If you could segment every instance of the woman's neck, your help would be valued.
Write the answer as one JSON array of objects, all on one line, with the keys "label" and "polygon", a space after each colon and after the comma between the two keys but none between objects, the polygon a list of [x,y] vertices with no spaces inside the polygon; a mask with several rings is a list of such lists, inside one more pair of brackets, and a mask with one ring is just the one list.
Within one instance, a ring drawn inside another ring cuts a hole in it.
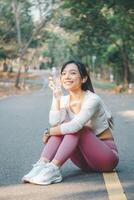
[{"label": "woman's neck", "polygon": [[80,100],[83,96],[85,92],[82,90],[78,90],[76,91],[70,91],[69,93],[72,101],[73,100]]}]

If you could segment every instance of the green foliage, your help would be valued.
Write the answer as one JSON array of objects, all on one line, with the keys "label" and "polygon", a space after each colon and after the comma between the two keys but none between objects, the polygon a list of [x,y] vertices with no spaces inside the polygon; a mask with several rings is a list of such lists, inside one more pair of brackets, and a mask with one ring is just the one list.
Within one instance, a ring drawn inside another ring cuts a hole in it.
[{"label": "green foliage", "polygon": [[[15,17],[13,12],[12,1],[4,0],[6,1],[2,0],[0,2],[0,34],[1,42],[0,44],[3,49],[3,59],[5,56],[8,57],[13,57],[11,56],[14,55],[15,57],[15,52],[16,54],[18,50],[17,39],[17,34]],[[29,1],[20,1],[22,0],[16,2],[20,3],[20,20],[20,28],[22,43],[25,44],[31,35],[33,30],[33,23],[30,12],[30,8],[31,4],[30,5]],[[8,52],[6,49],[6,48],[10,50]],[[12,55],[7,55],[5,54],[12,54]],[[2,57],[2,54],[1,55]]]},{"label": "green foliage", "polygon": [[29,37],[32,33],[34,27],[32,19],[30,14],[28,10],[30,9],[26,8],[25,8],[23,12],[21,14],[21,27],[20,25],[22,35],[22,39],[23,41],[27,41],[29,38]]},{"label": "green foliage", "polygon": [[45,41],[46,47],[47,45],[47,50],[46,50],[42,53],[43,57],[47,57],[49,61],[48,62],[48,67],[53,67],[53,66],[57,67],[61,66],[61,65],[64,61],[69,59],[70,57],[70,48],[69,48],[67,40],[66,41],[64,37],[63,37],[58,34],[50,32],[48,32],[47,39]]},{"label": "green foliage", "polygon": [[122,82],[123,82],[124,75],[124,71],[122,66],[121,57],[120,51],[116,48],[112,48],[111,50],[107,52],[107,63],[109,63],[109,64],[113,69],[114,78],[115,78],[117,84],[121,83]]},{"label": "green foliage", "polygon": [[[30,47],[34,48],[39,47],[43,48],[43,46],[47,47],[43,52],[43,57],[47,57],[49,61],[48,60],[47,66],[60,66],[65,61],[73,58],[80,59],[89,65],[90,69],[99,72],[105,69],[103,66],[111,67],[117,81],[128,82],[134,73],[134,4],[133,0],[92,0],[65,0],[61,2],[61,8],[57,7],[57,11],[54,11],[53,18],[49,23],[55,27],[61,26],[60,27],[63,31],[56,32],[52,29],[47,32],[44,29],[44,33],[37,38],[33,37]],[[12,46],[15,55],[18,49],[17,40],[17,34],[16,23],[11,4],[12,1],[6,0],[0,0],[0,26],[1,48],[1,57],[5,55],[4,48],[8,45]],[[20,29],[22,42],[24,47],[34,31],[36,27],[34,27],[30,11],[33,6],[37,5],[37,1],[21,0],[16,0],[21,7],[20,14]],[[47,1],[42,0],[41,3],[41,16],[42,18],[45,7]],[[92,56],[97,56],[94,65],[93,63]],[[66,33],[69,35],[67,40]]]},{"label": "green foliage", "polygon": [[7,56],[6,56],[5,52],[1,49],[0,50],[0,59],[6,59]]},{"label": "green foliage", "polygon": [[13,16],[11,6],[8,6],[6,3],[0,2],[0,25],[1,23],[0,30],[0,36],[4,39],[8,41],[9,41],[9,38],[12,39],[10,38],[15,37],[15,24],[13,20]]},{"label": "green foliage", "polygon": [[[79,31],[80,33],[79,41],[77,45],[78,51],[77,51],[80,57],[97,55],[97,61],[99,64],[95,67],[100,67],[104,63],[108,63],[111,68],[112,65],[117,81],[123,81],[128,82],[130,78],[130,73],[133,61],[133,56],[134,32],[134,4],[132,0],[127,1],[123,0],[115,0],[117,1],[109,0],[105,0],[101,1],[97,0],[96,1],[90,0],[92,1],[84,0],[85,1],[79,0],[65,0],[63,6],[70,14],[68,18],[66,17],[63,24],[65,28],[70,29],[74,31]],[[114,45],[114,51],[112,52],[109,51],[109,47]],[[71,25],[70,21],[71,16],[73,21]],[[75,24],[73,27],[73,23]]]}]

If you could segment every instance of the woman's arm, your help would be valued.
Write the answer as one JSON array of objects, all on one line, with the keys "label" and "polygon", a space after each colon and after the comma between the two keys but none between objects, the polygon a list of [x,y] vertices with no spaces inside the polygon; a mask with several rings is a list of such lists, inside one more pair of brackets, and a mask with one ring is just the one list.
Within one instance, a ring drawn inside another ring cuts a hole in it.
[{"label": "woman's arm", "polygon": [[64,121],[66,117],[66,109],[62,108],[61,107],[62,99],[61,101],[62,97],[62,92],[60,87],[57,87],[55,83],[54,82],[53,78],[50,75],[49,80],[49,86],[53,92],[53,96],[51,108],[49,114],[49,123],[51,126],[55,126],[60,123]]},{"label": "woman's arm", "polygon": [[60,128],[60,124],[59,126],[53,127],[52,126],[49,130],[49,135],[51,136],[55,135],[59,136],[57,135],[62,135]]},{"label": "woman's arm", "polygon": [[56,135],[60,135],[71,134],[75,133],[81,129],[82,129],[85,124],[89,121],[96,111],[98,106],[99,105],[95,103],[93,104],[92,105],[92,109],[85,109],[85,108],[81,110],[79,114],[70,121],[54,127],[51,127],[49,130],[49,136]]},{"label": "woman's arm", "polygon": [[45,133],[43,135],[43,143],[45,143],[46,144],[50,136],[56,135],[59,136],[57,135],[62,135],[61,131],[60,130],[60,126],[55,126],[57,127],[53,127],[49,129],[48,128],[46,132],[45,130]]},{"label": "woman's arm", "polygon": [[70,121],[65,123],[62,123],[60,126],[60,130],[63,135],[68,134],[72,134],[77,132],[83,128],[86,123],[90,120],[95,120],[93,119],[95,115],[99,109],[100,103],[100,99],[97,97],[93,97],[95,98],[91,98],[87,99],[87,100],[82,107],[80,112]]},{"label": "woman's arm", "polygon": [[59,135],[72,134],[77,132],[84,127],[85,124],[94,116],[98,109],[100,105],[100,103],[99,99],[95,98],[93,99],[92,100],[92,101],[85,103],[85,107],[84,105],[80,112],[80,113],[75,116],[72,120],[68,122],[64,122],[61,124],[57,126],[50,128],[49,132],[51,136],[52,135]]},{"label": "woman's arm", "polygon": [[66,100],[64,96],[63,95],[59,101],[59,99],[55,99],[55,97],[53,97],[52,105],[49,113],[49,123],[51,126],[55,126],[59,124],[60,124],[66,120],[67,116],[67,112],[65,107],[66,106],[62,104],[66,102]]}]

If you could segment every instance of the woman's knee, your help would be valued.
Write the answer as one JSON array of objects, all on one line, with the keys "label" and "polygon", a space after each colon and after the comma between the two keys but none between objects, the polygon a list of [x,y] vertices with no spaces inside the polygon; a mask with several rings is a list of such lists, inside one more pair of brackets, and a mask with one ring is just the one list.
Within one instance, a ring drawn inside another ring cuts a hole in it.
[{"label": "woman's knee", "polygon": [[106,172],[112,172],[116,167],[119,161],[119,157],[115,155],[111,156],[102,158],[104,159],[99,162],[101,163],[98,163],[98,167],[95,167],[99,170],[97,171]]},{"label": "woman's knee", "polygon": [[96,137],[92,129],[88,127],[84,127],[79,131],[80,137],[80,139],[83,140],[87,140],[88,139],[89,140],[95,137]]},{"label": "woman's knee", "polygon": [[69,142],[74,141],[78,141],[80,137],[80,134],[78,133],[74,133],[76,134],[68,134],[64,135],[64,139],[67,140],[71,141]]}]

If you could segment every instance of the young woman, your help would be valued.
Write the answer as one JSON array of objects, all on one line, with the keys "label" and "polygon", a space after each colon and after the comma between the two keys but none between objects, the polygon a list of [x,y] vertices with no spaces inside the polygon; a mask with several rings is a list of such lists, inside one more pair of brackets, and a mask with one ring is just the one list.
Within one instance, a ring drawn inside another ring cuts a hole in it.
[{"label": "young woman", "polygon": [[53,183],[57,183],[62,181],[62,176],[60,171],[60,167],[64,164],[66,160],[71,159],[71,161],[81,169],[87,172],[93,171],[98,172],[109,172],[113,171],[117,164],[119,160],[117,148],[114,142],[111,130],[111,115],[106,109],[104,104],[100,97],[96,94],[94,92],[90,78],[86,70],[85,65],[79,62],[73,61],[69,61],[62,66],[60,79],[62,87],[69,93],[63,96],[60,89],[56,87],[52,79],[50,79],[50,87],[53,91],[53,99],[51,108],[49,116],[49,120],[51,128],[46,130],[43,139],[45,146],[43,151],[39,160],[33,167],[31,171],[22,178],[23,181],[42,185],[47,185]]}]

